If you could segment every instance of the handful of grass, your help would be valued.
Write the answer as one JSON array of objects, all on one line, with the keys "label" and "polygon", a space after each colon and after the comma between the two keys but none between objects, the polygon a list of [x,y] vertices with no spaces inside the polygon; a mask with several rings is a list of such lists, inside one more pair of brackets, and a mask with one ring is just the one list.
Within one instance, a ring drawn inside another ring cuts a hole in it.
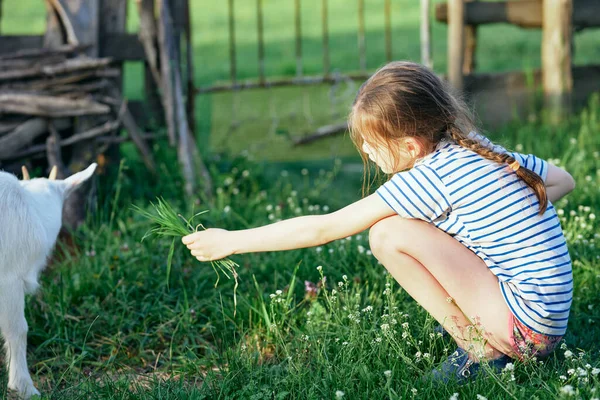
[{"label": "handful of grass", "polygon": [[[155,213],[150,212],[133,205],[134,210],[152,222],[154,226],[143,236],[142,241],[148,237],[155,236],[160,238],[169,237],[173,238],[171,244],[167,260],[167,286],[170,279],[170,275],[176,240],[192,233],[197,232],[199,228],[206,229],[201,223],[194,226],[192,222],[197,217],[207,212],[207,210],[198,213],[187,219],[173,209],[169,203],[159,196],[156,204],[151,202],[152,207],[154,208]],[[215,261],[210,261],[211,265],[217,276],[215,287],[217,286],[220,278],[219,271],[225,275],[229,280],[232,275],[235,281],[234,292],[234,316],[237,304],[236,293],[238,285],[238,275],[236,269],[239,265],[231,260],[226,258]]]}]

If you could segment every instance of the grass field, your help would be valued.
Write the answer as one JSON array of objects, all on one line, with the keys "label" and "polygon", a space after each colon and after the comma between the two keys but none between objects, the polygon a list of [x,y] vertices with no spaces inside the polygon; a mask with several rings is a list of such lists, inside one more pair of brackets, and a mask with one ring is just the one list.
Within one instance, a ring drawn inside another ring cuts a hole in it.
[{"label": "grass field", "polygon": [[[518,121],[489,133],[491,137],[507,147],[536,154],[566,168],[578,182],[574,192],[556,204],[574,263],[575,294],[568,332],[560,349],[543,362],[515,363],[514,370],[462,386],[434,387],[418,380],[453,350],[451,341],[433,334],[434,321],[396,284],[369,252],[367,232],[317,248],[286,252],[246,254],[232,257],[240,266],[237,311],[233,306],[233,282],[223,278],[215,289],[215,274],[209,265],[196,263],[180,245],[176,248],[170,282],[166,282],[169,241],[141,240],[150,225],[131,210],[131,203],[147,208],[155,196],[163,196],[186,216],[209,207],[205,226],[237,229],[256,226],[301,214],[323,214],[359,199],[362,171],[356,168],[356,156],[345,136],[291,151],[287,137],[342,118],[356,88],[341,86],[334,93],[340,101],[332,105],[327,88],[305,88],[204,96],[198,103],[199,136],[211,151],[208,161],[217,189],[214,204],[184,197],[175,153],[159,142],[155,148],[161,179],[155,182],[126,146],[124,166],[98,179],[98,205],[75,238],[75,250],[60,243],[53,261],[41,278],[41,291],[27,299],[29,365],[38,388],[47,399],[448,399],[458,392],[458,399],[585,399],[600,398],[600,255],[597,217],[600,213],[600,99],[597,95],[582,112],[560,126]],[[197,84],[208,84],[228,77],[227,45],[224,2],[194,2]],[[483,43],[478,52],[481,70],[495,71],[539,66],[539,33],[504,27],[482,28]],[[281,2],[265,0],[266,38],[275,47],[267,51],[269,75],[294,74],[291,10]],[[335,20],[330,28],[338,50],[331,65],[343,71],[356,70],[354,9],[338,0],[330,2]],[[396,57],[418,59],[416,2],[394,1],[394,53]],[[44,30],[42,2],[3,0],[2,33],[39,33]],[[251,77],[255,68],[253,15],[255,2],[239,2],[240,75]],[[311,9],[321,2],[304,0],[306,73],[317,73],[320,67],[319,24],[310,25]],[[368,2],[369,69],[383,61],[383,49],[375,45],[384,21],[375,12],[382,1]],[[577,35],[576,63],[600,62],[597,30]],[[436,70],[444,70],[445,27],[434,27]],[[139,66],[132,65],[125,71],[129,97],[140,97]],[[7,389],[6,370],[0,368],[0,399],[15,398]],[[327,276],[327,280],[317,293],[307,290]],[[230,130],[234,106],[240,126]],[[286,161],[285,167],[264,160]],[[129,27],[137,25],[132,15]]]}]

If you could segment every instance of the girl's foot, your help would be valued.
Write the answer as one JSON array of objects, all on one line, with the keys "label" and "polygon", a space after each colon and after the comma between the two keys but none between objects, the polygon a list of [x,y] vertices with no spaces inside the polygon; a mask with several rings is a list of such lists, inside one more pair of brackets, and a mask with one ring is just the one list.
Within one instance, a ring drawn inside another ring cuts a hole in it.
[{"label": "girl's foot", "polygon": [[[452,380],[456,380],[460,384],[466,383],[469,380],[474,378],[480,373],[485,374],[486,370],[481,363],[471,360],[468,353],[458,346],[456,351],[449,356],[448,359],[435,369],[427,376],[427,380],[431,382],[442,383],[447,383]],[[491,370],[495,372],[500,372],[512,359],[506,355],[502,355],[501,357],[494,360],[486,361]]]}]

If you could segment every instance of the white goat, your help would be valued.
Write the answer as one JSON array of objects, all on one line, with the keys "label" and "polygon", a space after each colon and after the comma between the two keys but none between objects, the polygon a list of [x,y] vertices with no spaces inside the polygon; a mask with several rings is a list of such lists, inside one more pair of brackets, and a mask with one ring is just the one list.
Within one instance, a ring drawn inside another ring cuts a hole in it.
[{"label": "white goat", "polygon": [[82,183],[91,177],[97,166],[95,162],[85,170],[75,174],[64,180],[55,180],[56,171],[51,172],[49,179],[43,178],[29,179],[26,169],[23,170],[24,180],[20,181],[13,175],[5,172],[0,172],[0,329],[5,341],[5,354],[9,377],[8,387],[17,391],[20,396],[28,398],[39,393],[33,384],[28,369],[26,359],[27,335],[28,327],[24,314],[25,294],[33,293],[38,287],[38,277],[54,247],[62,222],[63,203],[69,194]]}]

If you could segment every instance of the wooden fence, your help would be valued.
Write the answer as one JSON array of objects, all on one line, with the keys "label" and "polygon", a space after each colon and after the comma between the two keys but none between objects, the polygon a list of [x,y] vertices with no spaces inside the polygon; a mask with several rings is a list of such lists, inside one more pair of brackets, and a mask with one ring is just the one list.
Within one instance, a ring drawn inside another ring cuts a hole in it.
[{"label": "wooden fence", "polygon": [[[582,104],[591,93],[600,90],[600,65],[573,66],[572,61],[573,35],[585,29],[600,27],[600,2],[596,0],[518,0],[487,2],[468,0],[451,0],[447,3],[438,4],[435,11],[435,16],[437,20],[448,24],[448,79],[453,86],[468,91],[485,103],[490,110],[495,110],[501,115],[505,114],[502,109],[512,115],[512,110],[506,110],[506,105],[526,110],[537,87],[542,87],[545,99],[545,104],[555,122],[560,121],[564,115],[569,113],[573,105]],[[542,68],[532,73],[533,87],[527,86],[527,78],[524,73],[514,72],[505,74],[481,75],[475,73],[475,52],[477,44],[477,26],[495,23],[506,23],[529,29],[542,29],[541,57],[542,61]]]}]

